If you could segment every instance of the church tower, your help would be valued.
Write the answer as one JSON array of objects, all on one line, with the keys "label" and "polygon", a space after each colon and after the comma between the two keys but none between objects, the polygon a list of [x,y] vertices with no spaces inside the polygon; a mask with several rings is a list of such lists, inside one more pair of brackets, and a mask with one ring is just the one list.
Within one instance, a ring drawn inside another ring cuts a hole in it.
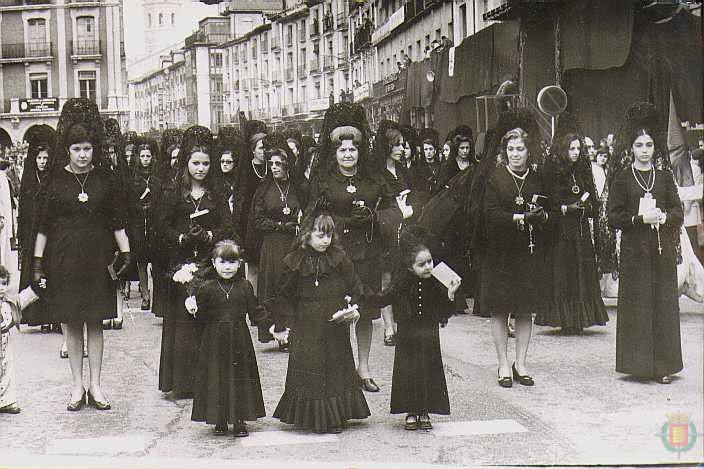
[{"label": "church tower", "polygon": [[191,7],[192,0],[143,0],[144,42],[144,55],[151,55],[183,39],[184,31],[184,25],[190,23],[187,16],[191,11]]}]

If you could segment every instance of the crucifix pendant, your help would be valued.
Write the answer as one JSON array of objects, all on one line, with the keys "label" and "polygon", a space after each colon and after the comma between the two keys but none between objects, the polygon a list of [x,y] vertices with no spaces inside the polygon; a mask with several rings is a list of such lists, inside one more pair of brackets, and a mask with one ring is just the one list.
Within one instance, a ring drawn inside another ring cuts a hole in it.
[{"label": "crucifix pendant", "polygon": [[89,198],[87,193],[83,191],[79,193],[77,198],[79,202],[83,203],[87,202]]},{"label": "crucifix pendant", "polygon": [[516,205],[521,206],[523,205],[525,201],[523,197],[520,195],[516,197],[515,200]]},{"label": "crucifix pendant", "polygon": [[286,201],[286,197],[283,195],[281,195],[280,198],[281,202],[285,202]]}]

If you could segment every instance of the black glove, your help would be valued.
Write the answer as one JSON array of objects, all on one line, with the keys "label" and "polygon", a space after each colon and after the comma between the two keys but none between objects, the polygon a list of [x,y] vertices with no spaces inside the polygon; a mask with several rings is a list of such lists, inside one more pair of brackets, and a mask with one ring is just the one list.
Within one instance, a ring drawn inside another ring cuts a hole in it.
[{"label": "black glove", "polygon": [[132,265],[133,260],[132,257],[131,252],[120,252],[118,258],[120,267],[115,273],[118,279],[125,280],[124,278],[127,274]]},{"label": "black glove", "polygon": [[47,278],[42,265],[43,261],[43,257],[33,257],[31,270],[32,276],[32,287],[37,295],[46,290]]},{"label": "black glove", "polygon": [[356,227],[366,225],[371,219],[372,215],[372,211],[366,207],[354,206],[351,211],[349,220],[349,224]]},{"label": "black glove", "polygon": [[290,222],[286,222],[284,226],[284,232],[289,233],[295,234],[298,227],[298,223],[292,221]]},{"label": "black glove", "polygon": [[538,207],[530,211],[524,213],[524,218],[525,222],[534,225],[541,224],[546,221],[545,213],[542,207]]}]

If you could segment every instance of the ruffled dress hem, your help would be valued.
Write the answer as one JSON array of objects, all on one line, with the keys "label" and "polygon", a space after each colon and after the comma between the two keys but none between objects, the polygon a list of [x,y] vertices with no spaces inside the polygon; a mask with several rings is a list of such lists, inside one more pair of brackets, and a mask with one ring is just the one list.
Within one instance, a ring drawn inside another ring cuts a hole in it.
[{"label": "ruffled dress hem", "polygon": [[334,427],[342,427],[348,419],[364,419],[371,415],[369,408],[363,394],[360,389],[353,389],[336,396],[331,396],[320,399],[311,399],[304,396],[285,391],[275,411],[273,416],[285,423],[291,424],[317,432],[325,432]]}]

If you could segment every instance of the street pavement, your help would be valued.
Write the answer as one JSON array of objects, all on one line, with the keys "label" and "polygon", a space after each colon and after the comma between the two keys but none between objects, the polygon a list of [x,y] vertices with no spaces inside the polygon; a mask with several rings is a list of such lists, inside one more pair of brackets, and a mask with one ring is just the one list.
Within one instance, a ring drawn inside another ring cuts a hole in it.
[{"label": "street pavement", "polygon": [[[22,414],[0,416],[0,467],[186,467],[346,469],[452,467],[506,465],[595,465],[704,463],[704,436],[697,437],[691,450],[679,453],[668,451],[660,435],[670,413],[686,412],[698,433],[704,433],[704,306],[683,299],[681,319],[682,344],[685,367],[668,386],[619,375],[614,371],[616,311],[610,307],[608,326],[591,328],[578,336],[564,336],[556,329],[536,327],[529,352],[529,368],[537,383],[534,387],[499,388],[496,379],[496,363],[488,319],[467,315],[454,316],[440,334],[452,415],[433,417],[433,431],[404,431],[402,415],[389,415],[389,406],[394,348],[384,346],[381,320],[375,324],[372,358],[373,374],[382,392],[366,394],[372,416],[364,421],[355,421],[341,435],[314,435],[294,429],[269,416],[249,425],[250,438],[214,437],[211,426],[190,421],[191,401],[170,399],[157,390],[161,327],[161,320],[138,309],[138,300],[132,298],[122,331],[106,331],[103,386],[114,408],[103,413],[89,408],[73,414],[65,410],[69,395],[69,363],[59,358],[60,335],[39,333],[38,328],[25,328],[13,336],[16,355],[17,384]],[[254,339],[267,413],[272,413],[283,391],[288,355],[277,350],[273,343],[261,344]]]}]

